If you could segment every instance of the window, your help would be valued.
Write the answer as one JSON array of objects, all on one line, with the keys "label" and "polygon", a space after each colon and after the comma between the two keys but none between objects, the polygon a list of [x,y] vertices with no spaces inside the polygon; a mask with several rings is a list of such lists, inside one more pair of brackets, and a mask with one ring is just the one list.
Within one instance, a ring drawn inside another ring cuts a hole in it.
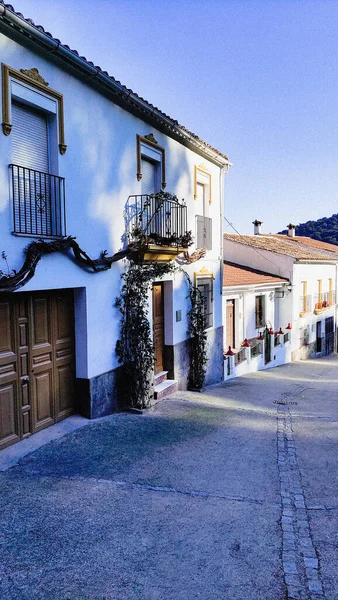
[{"label": "window", "polygon": [[204,307],[205,327],[206,329],[213,326],[213,276],[196,276],[196,287],[200,292],[204,300]]},{"label": "window", "polygon": [[64,179],[57,175],[58,165],[57,155],[58,141],[60,153],[64,154],[66,147],[64,143],[63,118],[63,104],[62,95],[50,89],[36,69],[20,72],[2,64],[3,86],[3,130],[6,136],[11,134],[12,150],[12,163],[10,164],[11,192],[13,208],[14,233],[46,237],[61,237],[65,235],[65,214]]},{"label": "window", "polygon": [[265,318],[265,295],[255,296],[255,314],[256,328],[264,327],[266,319]]},{"label": "window", "polygon": [[[153,193],[166,188],[165,161],[165,150],[158,143],[154,136],[151,133],[143,137],[144,136],[136,135],[137,164],[137,177],[138,181],[142,181],[142,194]],[[150,190],[150,184],[154,188],[150,191],[144,191],[146,190]],[[143,179],[145,179],[145,183],[143,183]]]},{"label": "window", "polygon": [[212,221],[209,217],[209,207],[211,203],[211,177],[203,164],[199,167],[195,167],[194,192],[194,197],[197,203],[196,208],[196,248],[205,248],[208,250],[212,250]]},{"label": "window", "polygon": [[142,194],[152,194],[157,192],[160,190],[159,177],[159,169],[160,163],[153,162],[147,158],[142,157],[141,161],[142,173],[142,177],[141,184]]}]

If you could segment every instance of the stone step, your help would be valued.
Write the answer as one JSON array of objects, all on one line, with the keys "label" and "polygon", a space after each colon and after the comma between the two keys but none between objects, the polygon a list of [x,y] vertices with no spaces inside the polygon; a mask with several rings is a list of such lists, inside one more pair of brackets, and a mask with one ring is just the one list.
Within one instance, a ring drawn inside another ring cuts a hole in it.
[{"label": "stone step", "polygon": [[178,389],[178,385],[176,380],[165,380],[159,384],[154,387],[154,398],[155,400],[159,400],[177,391]]},{"label": "stone step", "polygon": [[154,386],[156,386],[163,382],[163,381],[167,380],[167,377],[168,371],[161,371],[154,376]]}]

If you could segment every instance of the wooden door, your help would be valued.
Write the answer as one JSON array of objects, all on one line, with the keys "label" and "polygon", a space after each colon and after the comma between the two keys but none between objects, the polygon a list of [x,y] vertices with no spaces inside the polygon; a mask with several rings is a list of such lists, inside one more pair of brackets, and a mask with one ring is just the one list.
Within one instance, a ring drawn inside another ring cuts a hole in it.
[{"label": "wooden door", "polygon": [[73,411],[74,401],[74,382],[75,378],[74,369],[74,356],[75,352],[74,343],[74,327],[73,300],[73,294],[70,290],[69,291],[55,292],[54,299],[54,311],[53,320],[55,325],[54,334],[54,344],[53,349],[55,381],[55,420],[59,421],[70,415]]},{"label": "wooden door", "polygon": [[4,297],[0,297],[0,449],[19,440],[20,438],[18,407],[18,364],[16,348],[15,321],[14,307],[9,298]]},{"label": "wooden door", "polygon": [[30,323],[31,327],[30,336],[31,380],[32,399],[33,409],[33,433],[34,433],[54,423],[53,390],[53,353],[52,330],[52,322],[51,299],[45,292],[33,294],[30,304]]},{"label": "wooden door", "polygon": [[73,410],[75,367],[73,295],[71,291],[62,290],[50,292],[37,292],[30,294],[0,295],[0,449],[18,441],[68,416]]},{"label": "wooden door", "polygon": [[155,359],[155,375],[163,370],[164,337],[164,315],[163,292],[163,284],[153,284],[153,339]]},{"label": "wooden door", "polygon": [[317,321],[316,326],[316,352],[319,353],[322,351],[322,346],[321,327],[321,321]]},{"label": "wooden door", "polygon": [[234,300],[227,300],[226,309],[226,347],[230,346],[232,349],[235,345],[235,317],[234,304]]}]

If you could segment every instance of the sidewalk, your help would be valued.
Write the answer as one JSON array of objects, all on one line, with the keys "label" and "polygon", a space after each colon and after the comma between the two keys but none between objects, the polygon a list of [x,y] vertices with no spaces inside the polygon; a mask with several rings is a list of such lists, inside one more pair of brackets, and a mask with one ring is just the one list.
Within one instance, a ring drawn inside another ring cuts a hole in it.
[{"label": "sidewalk", "polygon": [[325,359],[296,363],[253,374],[210,388],[203,394],[180,392],[141,415],[121,414],[102,419],[49,443],[21,460],[20,464],[0,474],[0,598],[7,600],[156,600],[283,600],[291,598],[338,600],[337,476],[338,366],[337,355]]}]

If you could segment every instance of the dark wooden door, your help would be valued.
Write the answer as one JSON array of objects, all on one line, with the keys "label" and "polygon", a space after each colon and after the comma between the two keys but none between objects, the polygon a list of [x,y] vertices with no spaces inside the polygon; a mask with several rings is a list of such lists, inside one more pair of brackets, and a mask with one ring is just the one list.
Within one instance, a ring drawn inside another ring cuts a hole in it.
[{"label": "dark wooden door", "polygon": [[328,355],[332,353],[334,349],[334,317],[329,317],[325,319],[325,354]]},{"label": "dark wooden door", "polygon": [[272,336],[270,333],[268,328],[266,327],[264,331],[265,351],[264,349],[265,364],[268,364],[271,360],[271,340]]},{"label": "dark wooden door", "polygon": [[163,292],[163,284],[153,284],[153,339],[155,359],[155,375],[163,370],[164,337],[164,315]]},{"label": "dark wooden door", "polygon": [[75,367],[73,295],[68,289],[54,292],[37,292],[30,294],[15,294],[0,297],[0,448],[16,442],[68,416],[73,410]]},{"label": "dark wooden door", "polygon": [[74,398],[74,357],[75,353],[74,338],[74,330],[73,293],[70,291],[63,291],[60,293],[56,291],[54,298],[53,311],[54,309],[53,321],[55,325],[54,331],[53,342],[54,371],[55,377],[55,420],[59,421],[67,417],[73,412]]},{"label": "dark wooden door", "polygon": [[322,351],[322,346],[321,327],[321,321],[317,321],[316,326],[316,352],[319,353]]},{"label": "dark wooden door", "polygon": [[34,295],[31,299],[30,306],[30,323],[31,327],[30,334],[31,379],[32,400],[33,408],[33,429],[32,434],[54,423],[53,390],[53,356],[52,323],[51,298],[43,292]]},{"label": "dark wooden door", "polygon": [[235,317],[234,304],[234,300],[227,300],[226,309],[226,342],[227,348],[229,345],[232,349],[235,344]]},{"label": "dark wooden door", "polygon": [[16,349],[15,321],[14,306],[8,298],[0,297],[0,449],[13,443],[20,439],[19,426],[18,379],[19,381],[18,366],[18,359]]}]

